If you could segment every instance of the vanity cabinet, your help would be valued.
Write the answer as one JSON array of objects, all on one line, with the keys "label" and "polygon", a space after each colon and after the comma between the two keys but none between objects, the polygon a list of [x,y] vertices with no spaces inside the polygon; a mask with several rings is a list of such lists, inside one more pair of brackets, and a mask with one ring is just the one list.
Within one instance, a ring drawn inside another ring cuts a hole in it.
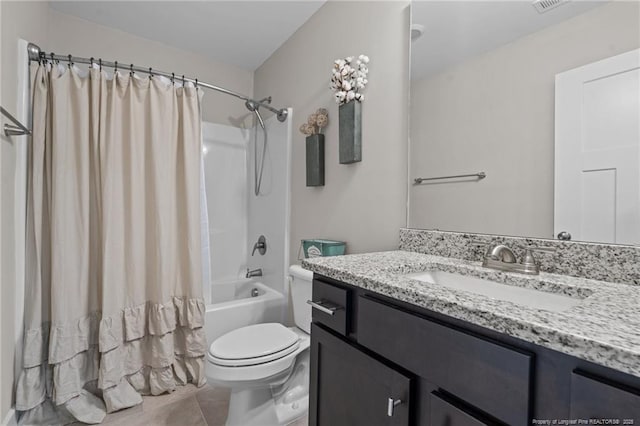
[{"label": "vanity cabinet", "polygon": [[310,399],[316,402],[310,408],[311,424],[336,426],[343,425],[391,425],[404,426],[409,425],[412,377],[370,356],[363,351],[325,330],[316,324],[312,324],[311,343],[311,356]]},{"label": "vanity cabinet", "polygon": [[349,289],[326,283],[320,280],[314,280],[312,291],[312,299],[317,303],[312,311],[312,318],[314,322],[319,322],[324,326],[342,335],[346,335],[350,328],[350,323],[351,317],[347,314],[352,312],[352,295],[353,291]]},{"label": "vanity cabinet", "polygon": [[468,409],[453,401],[449,400],[444,396],[434,392],[430,396],[430,411],[429,420],[431,425],[481,426],[485,426],[490,424],[477,417]]},{"label": "vanity cabinet", "polygon": [[[596,377],[585,372],[577,370],[571,374],[571,405],[570,412],[572,418],[591,418],[602,419],[617,418],[624,414],[640,420],[640,394],[637,390],[621,388],[619,384],[609,382],[606,378]],[[632,424],[630,421],[625,424]]]},{"label": "vanity cabinet", "polygon": [[[320,426],[349,425],[425,425],[429,426],[530,425],[536,420],[559,424],[640,424],[640,378],[597,365],[459,320],[315,274],[313,294],[314,301],[332,310],[314,309],[311,339],[311,379],[309,424]],[[589,419],[615,419],[620,423],[589,423]]]},{"label": "vanity cabinet", "polygon": [[529,416],[529,394],[533,355],[447,326],[414,314],[403,311],[365,296],[360,296],[357,316],[359,325],[357,341],[361,345],[396,363],[459,399],[507,424],[526,424]]}]

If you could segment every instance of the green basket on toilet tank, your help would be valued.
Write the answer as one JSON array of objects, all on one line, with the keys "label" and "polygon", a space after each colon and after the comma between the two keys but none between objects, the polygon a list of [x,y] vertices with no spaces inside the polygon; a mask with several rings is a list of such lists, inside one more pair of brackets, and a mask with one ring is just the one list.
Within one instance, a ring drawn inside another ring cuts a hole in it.
[{"label": "green basket on toilet tank", "polygon": [[346,244],[345,242],[322,239],[302,239],[302,245],[305,258],[343,255],[345,252]]}]

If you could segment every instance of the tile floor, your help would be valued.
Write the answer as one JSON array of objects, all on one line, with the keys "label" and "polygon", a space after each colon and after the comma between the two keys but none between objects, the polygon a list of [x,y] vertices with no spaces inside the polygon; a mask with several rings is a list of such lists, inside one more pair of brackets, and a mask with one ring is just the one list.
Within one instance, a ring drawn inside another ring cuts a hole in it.
[{"label": "tile floor", "polygon": [[[174,393],[157,396],[143,397],[143,403],[135,407],[107,415],[102,425],[143,426],[151,425],[156,426],[223,426],[226,420],[230,393],[229,389],[223,388],[213,388],[207,385],[200,389],[190,384],[178,388]],[[306,418],[302,418],[289,426],[307,426],[308,422]]]}]

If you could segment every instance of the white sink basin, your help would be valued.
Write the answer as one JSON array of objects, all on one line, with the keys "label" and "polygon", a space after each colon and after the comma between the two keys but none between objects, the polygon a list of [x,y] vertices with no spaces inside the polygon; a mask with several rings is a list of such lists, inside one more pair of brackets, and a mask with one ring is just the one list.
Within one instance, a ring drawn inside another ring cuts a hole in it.
[{"label": "white sink basin", "polygon": [[466,291],[499,300],[506,301],[533,308],[559,312],[578,306],[583,299],[537,290],[504,284],[476,277],[434,270],[405,275],[409,278],[438,285],[452,289]]}]

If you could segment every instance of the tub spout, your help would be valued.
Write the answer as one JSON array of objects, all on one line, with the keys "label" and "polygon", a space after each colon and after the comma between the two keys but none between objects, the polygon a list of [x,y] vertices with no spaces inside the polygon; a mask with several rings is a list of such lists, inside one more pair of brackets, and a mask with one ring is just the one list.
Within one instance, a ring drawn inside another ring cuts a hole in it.
[{"label": "tub spout", "polygon": [[263,275],[261,267],[257,269],[251,270],[247,269],[246,276],[246,278],[257,277],[259,277]]}]

